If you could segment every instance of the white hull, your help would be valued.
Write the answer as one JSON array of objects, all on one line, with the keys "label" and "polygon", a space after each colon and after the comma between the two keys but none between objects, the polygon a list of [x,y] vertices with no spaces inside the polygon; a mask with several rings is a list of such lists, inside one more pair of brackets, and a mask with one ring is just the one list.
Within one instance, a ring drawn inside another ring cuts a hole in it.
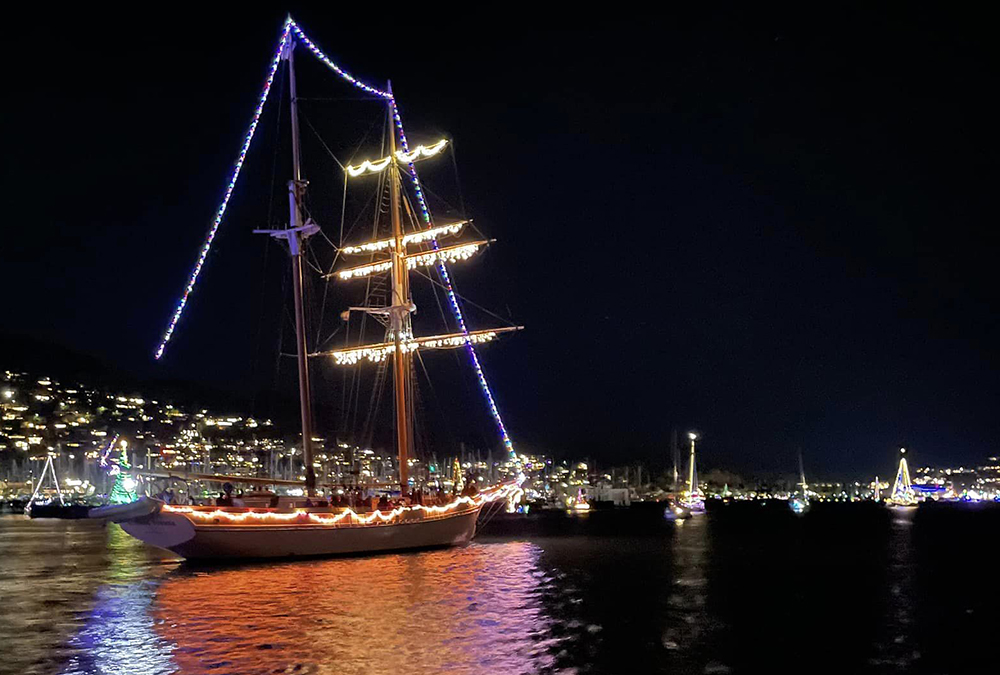
[{"label": "white hull", "polygon": [[355,527],[300,525],[197,525],[182,514],[163,512],[141,519],[125,521],[120,524],[126,532],[148,544],[169,550],[188,559],[250,559],[331,556],[467,544],[474,537],[479,508],[445,517],[394,524],[365,525]]},{"label": "white hull", "polygon": [[[125,507],[108,507],[92,510],[91,517],[107,517],[119,523],[127,533],[148,544],[168,550],[189,559],[252,559],[332,556],[460,545],[469,542],[475,534],[477,520],[484,501],[467,502],[445,512],[410,508],[388,521],[361,522],[360,516],[353,516],[335,524],[316,523],[303,512],[301,522],[281,521],[268,514],[257,513],[254,520],[238,521],[245,510],[218,510],[196,514],[162,505],[154,500],[144,499]],[[316,513],[319,518],[330,518],[331,513]]]}]

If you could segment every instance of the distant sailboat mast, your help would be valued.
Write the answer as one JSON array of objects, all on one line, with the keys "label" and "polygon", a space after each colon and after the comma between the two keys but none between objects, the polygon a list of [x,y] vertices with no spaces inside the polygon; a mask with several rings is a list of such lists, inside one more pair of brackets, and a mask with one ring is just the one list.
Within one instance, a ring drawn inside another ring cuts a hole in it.
[{"label": "distant sailboat mast", "polygon": [[695,457],[697,434],[694,432],[689,432],[690,446],[689,471],[688,482],[688,494],[691,496],[695,495],[697,491],[697,482],[696,461]]},{"label": "distant sailboat mast", "polygon": [[801,449],[800,447],[798,453],[798,457],[800,472],[800,485],[802,492],[804,498],[807,494],[808,490],[805,476],[804,471],[803,458]]},{"label": "distant sailboat mast", "polygon": [[679,476],[680,454],[678,439],[677,429],[673,428],[671,432],[671,449],[673,464],[673,479],[672,488],[675,493],[679,489]]}]

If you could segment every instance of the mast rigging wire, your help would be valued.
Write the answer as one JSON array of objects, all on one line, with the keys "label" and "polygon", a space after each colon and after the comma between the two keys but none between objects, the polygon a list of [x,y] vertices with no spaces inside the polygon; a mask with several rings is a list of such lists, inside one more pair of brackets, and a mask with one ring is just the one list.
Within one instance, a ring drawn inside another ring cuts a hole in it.
[{"label": "mast rigging wire", "polygon": [[[226,211],[255,132],[279,63],[289,39],[297,39],[325,64],[341,77],[359,89],[388,101],[404,153],[410,151],[398,107],[392,94],[360,81],[331,60],[309,38],[289,15],[284,24],[281,38],[274,53],[266,81],[222,201],[181,298],[177,305],[155,354],[156,359],[161,358],[194,288]],[[513,446],[480,363],[474,345],[467,339],[466,347],[482,389],[506,447],[512,457],[516,458]],[[448,294],[453,313],[463,333],[467,333],[462,310],[459,304],[446,266],[443,261],[438,261],[439,274]],[[430,225],[432,221],[415,167],[411,162],[408,167],[413,187],[420,203],[424,222]],[[436,250],[437,246],[436,239],[433,243]]]}]

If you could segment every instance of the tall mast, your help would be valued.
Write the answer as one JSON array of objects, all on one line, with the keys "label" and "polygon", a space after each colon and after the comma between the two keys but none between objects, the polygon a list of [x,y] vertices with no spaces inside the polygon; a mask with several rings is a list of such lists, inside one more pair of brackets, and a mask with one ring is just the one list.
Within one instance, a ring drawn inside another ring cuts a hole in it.
[{"label": "tall mast", "polygon": [[310,385],[303,296],[303,243],[306,238],[319,231],[318,226],[310,220],[305,220],[303,216],[302,200],[307,184],[302,178],[299,129],[297,114],[297,99],[293,52],[296,41],[290,37],[281,56],[287,62],[290,88],[293,177],[288,183],[290,216],[288,228],[280,230],[255,230],[255,232],[269,234],[274,238],[287,240],[291,262],[292,272],[300,405],[302,433],[303,459],[305,467],[305,486],[308,496],[315,496],[316,478],[313,465],[311,391]]},{"label": "tall mast", "polygon": [[679,462],[680,452],[678,442],[677,429],[673,428],[671,432],[671,449],[673,464],[673,475],[672,490],[675,491],[679,488]]},{"label": "tall mast", "polygon": [[[390,169],[389,173],[392,237],[394,241],[391,262],[391,285],[390,328],[394,344],[393,369],[397,446],[400,482],[402,491],[406,492],[408,485],[408,460],[410,456],[410,433],[408,395],[409,354],[403,352],[403,340],[409,338],[409,315],[412,306],[409,298],[408,285],[408,270],[406,265],[401,218],[400,180],[396,159],[396,151],[393,102],[391,98],[387,104],[388,108]],[[391,81],[386,91],[392,95]]]},{"label": "tall mast", "polygon": [[799,447],[798,456],[800,472],[800,482],[801,488],[803,492],[803,496],[805,496],[807,492],[806,480],[805,478],[802,451]]},{"label": "tall mast", "polygon": [[689,495],[693,495],[696,490],[695,446],[697,435],[693,432],[689,432],[689,438],[691,443],[690,448],[688,487],[688,491]]}]

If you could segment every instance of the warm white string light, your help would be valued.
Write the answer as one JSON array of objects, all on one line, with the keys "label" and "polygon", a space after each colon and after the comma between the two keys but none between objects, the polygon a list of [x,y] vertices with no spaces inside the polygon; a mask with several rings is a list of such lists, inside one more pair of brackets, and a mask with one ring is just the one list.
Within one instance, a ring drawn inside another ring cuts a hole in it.
[{"label": "warm white string light", "polygon": [[[409,164],[420,159],[433,157],[442,151],[447,144],[447,139],[443,139],[429,146],[419,145],[411,151],[400,150],[396,151],[395,156],[397,160],[405,164]],[[359,166],[349,165],[345,168],[349,176],[356,177],[365,174],[373,174],[381,172],[388,167],[392,160],[392,156],[374,160],[364,160]]]},{"label": "warm white string light", "polygon": [[365,160],[359,166],[347,165],[346,170],[351,177],[356,177],[365,173],[377,173],[387,168],[391,161],[391,157],[387,157],[375,161]]},{"label": "warm white string light", "polygon": [[447,139],[443,139],[430,146],[419,145],[410,152],[400,150],[395,153],[397,158],[402,162],[408,164],[413,162],[421,158],[427,158],[432,157],[440,152],[447,144]]},{"label": "warm white string light", "polygon": [[521,489],[515,484],[509,483],[481,493],[473,497],[459,497],[446,505],[436,506],[415,505],[397,507],[386,513],[377,510],[367,515],[362,515],[349,508],[337,514],[314,513],[300,508],[290,512],[260,511],[232,512],[219,509],[205,511],[186,506],[162,505],[163,512],[176,513],[202,523],[216,523],[224,520],[227,524],[239,523],[266,524],[285,524],[291,522],[316,525],[348,527],[413,520],[413,515],[419,515],[421,519],[444,516],[466,505],[466,511],[472,511],[490,502],[507,498]]},{"label": "warm white string light", "polygon": [[[407,255],[405,257],[407,269],[411,269],[433,265],[439,262],[446,262],[450,263],[468,259],[480,250],[489,241],[478,241],[426,252]],[[363,277],[391,270],[392,263],[389,259],[343,270],[335,274],[342,280],[346,280]]]},{"label": "warm white string light", "polygon": [[[445,236],[459,234],[469,221],[462,221],[419,231],[404,235],[403,240],[404,246],[412,244],[419,244]],[[374,253],[394,247],[395,239],[389,238],[353,246],[348,246],[341,249],[341,253],[349,255],[353,254]]]},{"label": "warm white string light", "polygon": [[[404,352],[411,352],[420,349],[441,349],[461,347],[467,343],[479,344],[489,342],[496,338],[498,333],[519,330],[520,326],[444,335],[419,337],[415,338],[408,336],[400,342]],[[322,353],[334,358],[336,365],[354,365],[361,361],[366,360],[377,363],[386,359],[394,353],[396,348],[393,341]]]},{"label": "warm white string light", "polygon": [[344,270],[338,273],[339,277],[344,280],[366,276],[377,273],[388,271],[392,265],[391,261],[381,261],[383,262],[374,263],[367,265]]},{"label": "warm white string light", "polygon": [[440,261],[450,263],[468,259],[479,251],[486,242],[474,242],[472,243],[431,251],[424,253],[413,254],[406,256],[406,261],[408,269],[432,265]]}]

